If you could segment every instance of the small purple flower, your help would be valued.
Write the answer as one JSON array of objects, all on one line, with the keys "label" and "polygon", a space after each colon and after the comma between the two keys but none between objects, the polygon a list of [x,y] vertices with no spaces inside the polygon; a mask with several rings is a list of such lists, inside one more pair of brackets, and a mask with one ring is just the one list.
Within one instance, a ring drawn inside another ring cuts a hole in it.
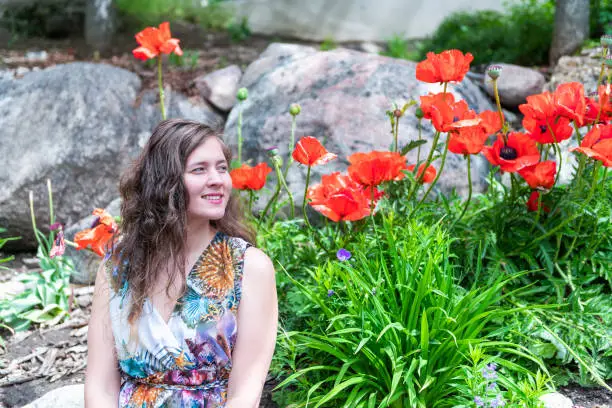
[{"label": "small purple flower", "polygon": [[483,400],[480,396],[475,396],[474,398],[474,402],[477,407],[481,407],[485,404]]},{"label": "small purple flower", "polygon": [[62,224],[58,222],[55,223],[51,225],[50,225],[49,229],[52,231],[60,229],[62,229]]},{"label": "small purple flower", "polygon": [[493,380],[497,379],[497,373],[493,370],[489,370],[488,367],[485,367],[481,372],[484,379],[489,380]]},{"label": "small purple flower", "polygon": [[497,386],[496,382],[494,382],[490,383],[487,387],[487,390],[492,391],[494,391],[495,390]]},{"label": "small purple flower", "polygon": [[335,293],[335,291],[331,289],[329,289],[327,293],[327,296],[330,297],[334,295]]},{"label": "small purple flower", "polygon": [[497,395],[495,399],[491,400],[490,405],[492,408],[501,407],[505,406],[505,402],[502,397],[500,393],[499,395]]},{"label": "small purple flower", "polygon": [[496,371],[497,368],[497,364],[493,362],[493,363],[488,364],[487,367],[490,371]]},{"label": "small purple flower", "polygon": [[350,259],[351,257],[351,253],[347,250],[343,248],[339,249],[341,250],[338,250],[336,255],[338,260],[342,261],[346,261]]}]

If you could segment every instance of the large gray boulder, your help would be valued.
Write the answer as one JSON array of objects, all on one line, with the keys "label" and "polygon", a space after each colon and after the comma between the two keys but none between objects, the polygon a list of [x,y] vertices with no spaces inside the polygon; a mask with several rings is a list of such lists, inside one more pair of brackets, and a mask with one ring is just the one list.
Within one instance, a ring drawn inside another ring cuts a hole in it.
[{"label": "large gray boulder", "polygon": [[[140,92],[141,82],[137,75],[122,69],[102,64],[72,63],[28,73],[21,79],[0,79],[0,155],[5,160],[0,169],[0,226],[7,228],[7,234],[22,237],[19,241],[12,242],[9,250],[33,249],[35,245],[28,207],[28,193],[32,189],[35,200],[35,213],[39,227],[45,231],[48,218],[46,179],[52,179],[56,219],[66,225],[71,225],[92,213],[92,208],[105,206],[118,196],[119,175],[137,154],[155,126],[161,119],[157,92],[152,90]],[[222,126],[223,118],[204,102],[194,102],[167,89],[166,105],[169,117],[182,117]]]},{"label": "large gray boulder", "polygon": [[196,87],[203,98],[220,110],[228,113],[234,105],[238,88],[238,84],[242,75],[242,70],[236,65],[232,65],[225,68],[197,77],[194,81]]},{"label": "large gray boulder", "polygon": [[[388,116],[384,113],[396,102],[400,103],[428,93],[441,91],[440,85],[420,83],[415,77],[416,63],[341,49],[322,53],[310,47],[292,45],[272,44],[261,57],[247,68],[240,85],[248,88],[250,98],[242,104],[243,116],[244,158],[251,158],[256,162],[266,160],[265,149],[276,144],[282,155],[287,155],[291,123],[288,107],[292,103],[299,103],[303,109],[297,119],[296,141],[302,136],[309,135],[319,138],[331,152],[338,154],[339,159],[325,165],[313,168],[314,176],[312,182],[317,182],[321,174],[346,170],[348,164],[346,157],[353,153],[374,150],[388,150],[392,140]],[[439,185],[447,191],[455,187],[461,195],[467,192],[466,164],[462,157],[449,153]],[[488,97],[468,78],[450,90],[479,112],[494,107]],[[412,109],[401,119],[399,134],[400,146],[418,138],[417,120]],[[288,176],[288,181],[299,203],[303,197],[306,167],[294,165]],[[473,184],[477,191],[484,191],[488,166],[484,158],[476,156],[473,161]],[[238,108],[231,110],[225,130],[226,140],[235,146]],[[431,142],[434,132],[429,121],[424,121],[423,137]],[[416,163],[416,149],[408,155],[409,162]],[[430,143],[422,149],[428,151]]]},{"label": "large gray boulder", "polygon": [[[538,71],[530,68],[509,64],[494,64],[501,66],[503,70],[501,75],[497,82],[500,101],[503,106],[510,108],[516,108],[518,105],[526,103],[526,97],[532,95],[537,94],[541,92],[546,82],[544,75]],[[486,75],[484,81],[485,89],[490,96],[494,97],[493,81]]]}]

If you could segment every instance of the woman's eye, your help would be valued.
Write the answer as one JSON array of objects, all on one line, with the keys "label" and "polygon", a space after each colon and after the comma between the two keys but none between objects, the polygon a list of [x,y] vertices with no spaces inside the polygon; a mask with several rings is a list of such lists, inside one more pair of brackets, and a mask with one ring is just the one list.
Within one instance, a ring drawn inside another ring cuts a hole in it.
[{"label": "woman's eye", "polygon": [[228,166],[224,165],[222,166],[220,166],[219,169],[220,171],[224,172],[228,171]]},{"label": "woman's eye", "polygon": [[197,167],[192,170],[193,173],[200,173],[204,171],[205,171],[204,167]]}]

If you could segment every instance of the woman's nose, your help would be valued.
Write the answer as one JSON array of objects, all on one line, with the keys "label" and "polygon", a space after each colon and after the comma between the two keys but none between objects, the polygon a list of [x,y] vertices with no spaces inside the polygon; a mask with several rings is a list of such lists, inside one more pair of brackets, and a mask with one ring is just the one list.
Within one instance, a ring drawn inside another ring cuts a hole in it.
[{"label": "woman's nose", "polygon": [[219,184],[222,182],[221,176],[217,170],[214,170],[209,173],[208,181],[208,184],[212,185]]}]

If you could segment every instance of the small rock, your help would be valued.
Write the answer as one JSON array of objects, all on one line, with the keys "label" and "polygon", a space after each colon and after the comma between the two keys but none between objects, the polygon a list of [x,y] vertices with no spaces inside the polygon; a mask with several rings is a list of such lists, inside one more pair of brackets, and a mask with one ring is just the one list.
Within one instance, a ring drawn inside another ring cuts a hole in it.
[{"label": "small rock", "polygon": [[80,307],[85,308],[92,304],[93,296],[91,295],[84,295],[76,298],[76,302],[79,306]]},{"label": "small rock", "polygon": [[[535,70],[528,68],[510,64],[493,64],[501,66],[503,70],[498,80],[498,88],[501,104],[507,107],[514,108],[521,104],[526,103],[526,97],[531,95],[540,93],[546,82],[544,75]],[[494,97],[493,82],[488,76],[485,76],[484,84],[487,92],[491,97]]]},{"label": "small rock", "polygon": [[230,111],[236,100],[236,93],[238,89],[238,83],[242,75],[241,69],[236,65],[232,65],[227,67],[199,77],[194,80],[196,86],[203,98],[219,109],[226,112]]},{"label": "small rock", "polygon": [[15,70],[15,74],[14,74],[16,78],[20,78],[22,77],[29,72],[30,72],[30,69],[26,67],[20,66]]},{"label": "small rock", "polygon": [[84,384],[77,384],[54,389],[31,403],[24,406],[23,408],[54,408],[58,407],[67,408],[82,408],[84,405]]},{"label": "small rock", "polygon": [[380,54],[383,50],[383,48],[377,44],[372,42],[362,42],[359,47],[362,51],[371,54]]},{"label": "small rock", "polygon": [[26,285],[19,281],[12,280],[5,283],[0,284],[0,300],[12,297],[21,293],[26,290]]},{"label": "small rock", "polygon": [[44,51],[31,51],[27,52],[25,56],[28,61],[31,62],[43,62],[47,61],[48,57],[48,53],[47,52],[43,50]]},{"label": "small rock", "polygon": [[25,259],[22,259],[23,264],[24,264],[29,268],[38,268],[40,265],[40,260],[37,258],[24,258]]},{"label": "small rock", "polygon": [[559,393],[556,392],[552,393],[546,394],[540,397],[540,401],[544,402],[544,408],[573,408],[573,404],[572,400]]}]

